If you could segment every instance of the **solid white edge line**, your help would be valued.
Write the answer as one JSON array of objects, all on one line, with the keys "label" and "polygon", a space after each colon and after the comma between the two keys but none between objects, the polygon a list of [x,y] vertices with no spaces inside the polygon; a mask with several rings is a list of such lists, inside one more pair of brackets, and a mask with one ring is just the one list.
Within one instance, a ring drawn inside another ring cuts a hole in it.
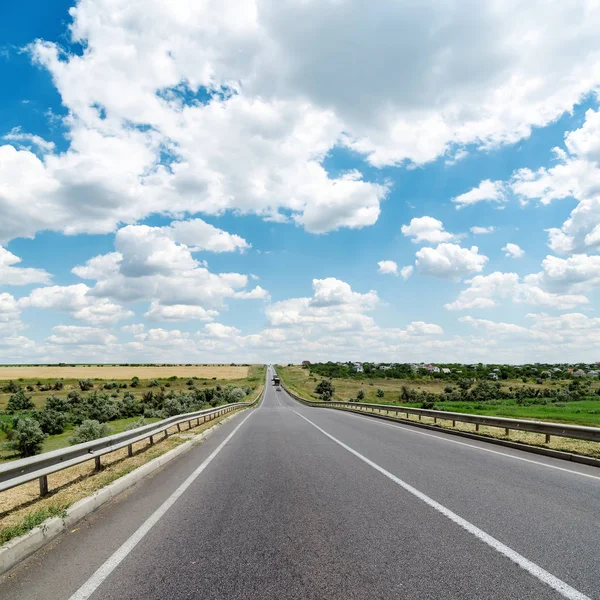
[{"label": "solid white edge line", "polygon": [[[357,415],[364,418],[368,422],[375,425],[385,426],[404,431],[413,434],[421,435],[434,438],[442,441],[468,447],[469,448],[498,455],[504,457],[529,463],[545,467],[596,480],[600,480],[600,476],[590,474],[549,464],[542,462],[517,456],[508,453],[479,446],[469,443],[456,440],[449,438],[452,434],[442,429],[439,433],[447,435],[438,435],[421,431],[416,428],[400,423],[387,422],[384,420],[374,419],[367,414],[363,414],[359,412],[339,410],[339,414],[352,415]],[[486,444],[486,439],[481,441]],[[564,459],[555,459],[559,461]],[[584,463],[580,463],[584,466]]]},{"label": "solid white edge line", "polygon": [[252,411],[227,437],[209,456],[171,495],[100,567],[95,572],[68,600],[87,600],[115,569],[158,522],[171,507],[175,503],[212,461],[253,413]]},{"label": "solid white edge line", "polygon": [[420,491],[339,440],[301,414],[294,410],[294,412],[318,430],[327,437],[346,450],[431,507],[515,563],[540,581],[556,591],[569,600],[592,600],[588,597],[512,549]]}]

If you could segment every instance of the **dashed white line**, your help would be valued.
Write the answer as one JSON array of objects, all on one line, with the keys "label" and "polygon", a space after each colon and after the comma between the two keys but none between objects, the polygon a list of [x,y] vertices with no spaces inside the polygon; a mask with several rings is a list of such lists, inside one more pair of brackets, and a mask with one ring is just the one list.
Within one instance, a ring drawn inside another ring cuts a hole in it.
[{"label": "dashed white line", "polygon": [[590,600],[590,598],[577,590],[531,561],[447,508],[366,457],[343,442],[339,440],[301,414],[294,410],[295,413],[314,427],[331,440],[379,472],[411,494],[424,502],[431,507],[498,552],[508,558],[540,581],[570,600]]}]

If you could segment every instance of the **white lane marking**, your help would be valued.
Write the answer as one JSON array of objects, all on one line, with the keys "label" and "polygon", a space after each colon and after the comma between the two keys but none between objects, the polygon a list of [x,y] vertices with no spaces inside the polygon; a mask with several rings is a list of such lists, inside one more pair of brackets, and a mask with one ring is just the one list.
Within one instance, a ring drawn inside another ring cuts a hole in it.
[{"label": "white lane marking", "polygon": [[[395,424],[375,419],[357,412],[342,411],[339,413],[349,415],[357,415],[362,417],[371,424],[390,427],[410,433],[434,438],[446,442],[468,447],[475,450],[486,452],[498,455],[503,457],[521,461],[545,467],[596,480],[600,480],[600,476],[598,476],[537,461],[509,454],[504,452],[478,446],[472,444],[451,439],[446,435],[437,435],[420,431],[414,428],[400,424]],[[446,433],[442,429],[440,433]]]},{"label": "white lane marking", "polygon": [[69,600],[87,600],[115,569],[129,554],[180,497],[206,468],[241,427],[254,412],[251,412],[227,437],[210,455],[169,497],[121,546],[118,550],[113,553],[83,585],[71,596]]},{"label": "white lane marking", "polygon": [[411,494],[418,498],[437,511],[518,565],[539,580],[570,600],[591,600],[590,598],[569,585],[493,537],[415,488],[339,440],[301,414],[294,410],[295,413],[337,444],[385,476]]}]

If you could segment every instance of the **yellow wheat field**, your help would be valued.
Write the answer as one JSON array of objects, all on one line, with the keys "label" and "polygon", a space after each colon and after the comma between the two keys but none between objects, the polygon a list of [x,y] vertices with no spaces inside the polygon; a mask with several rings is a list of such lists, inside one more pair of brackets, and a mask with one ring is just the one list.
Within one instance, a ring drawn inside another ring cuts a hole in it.
[{"label": "yellow wheat field", "polygon": [[227,379],[243,379],[248,377],[249,367],[245,366],[214,365],[174,366],[81,366],[12,366],[0,367],[0,380],[21,379],[51,379],[55,378],[74,379],[98,379],[121,380],[130,379],[135,376],[141,379],[152,379],[167,378],[172,376],[183,377],[189,377]]}]

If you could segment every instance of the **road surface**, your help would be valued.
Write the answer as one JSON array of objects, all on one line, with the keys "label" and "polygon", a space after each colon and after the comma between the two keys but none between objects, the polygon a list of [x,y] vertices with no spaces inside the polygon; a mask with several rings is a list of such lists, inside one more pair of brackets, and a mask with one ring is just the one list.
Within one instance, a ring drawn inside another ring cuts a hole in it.
[{"label": "road surface", "polygon": [[600,473],[597,469],[460,438],[336,411],[305,407],[269,384],[261,407],[237,414],[210,438],[141,483],[0,579],[1,600],[76,600],[291,599],[519,599],[600,598]]}]

